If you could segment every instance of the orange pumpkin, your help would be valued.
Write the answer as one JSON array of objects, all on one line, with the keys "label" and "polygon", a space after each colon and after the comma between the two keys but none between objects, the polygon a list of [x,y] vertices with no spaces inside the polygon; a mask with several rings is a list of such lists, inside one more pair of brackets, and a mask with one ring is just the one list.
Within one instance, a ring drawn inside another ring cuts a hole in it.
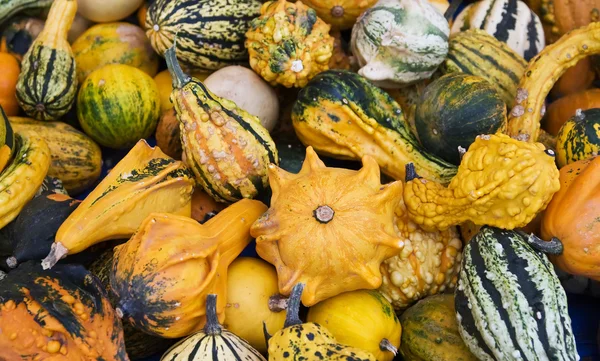
[{"label": "orange pumpkin", "polygon": [[0,105],[4,110],[7,116],[16,116],[19,112],[19,108],[16,96],[16,87],[17,81],[20,71],[20,66],[16,58],[12,55],[8,53],[0,53],[0,74],[3,74],[0,77]]},{"label": "orange pumpkin", "polygon": [[549,257],[559,268],[568,273],[588,277],[595,280],[600,280],[600,222],[598,222],[600,215],[600,156],[595,158],[578,161],[565,166],[560,169],[560,180],[561,188],[554,196],[543,216],[541,234],[543,239],[547,241],[557,238],[563,243],[563,254],[556,256]]},{"label": "orange pumpkin", "polygon": [[569,31],[586,25],[592,22],[598,21],[600,6],[600,0],[525,0],[529,7],[540,16],[545,32],[546,43],[549,44],[554,42],[563,35]]},{"label": "orange pumpkin", "polygon": [[550,93],[552,97],[557,98],[563,97],[572,94],[588,89],[591,87],[596,75],[590,57],[581,60],[574,66],[568,69],[554,85]]},{"label": "orange pumpkin", "polygon": [[544,120],[544,129],[552,135],[556,136],[564,123],[576,114],[577,109],[585,110],[595,108],[600,108],[600,89],[590,89],[568,95],[555,101],[548,106],[545,119]]}]

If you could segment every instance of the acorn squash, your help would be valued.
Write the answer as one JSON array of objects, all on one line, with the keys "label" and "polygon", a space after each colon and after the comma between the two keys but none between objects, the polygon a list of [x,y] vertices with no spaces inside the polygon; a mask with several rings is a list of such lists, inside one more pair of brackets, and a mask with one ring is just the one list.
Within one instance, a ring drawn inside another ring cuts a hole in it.
[{"label": "acorn squash", "polygon": [[[207,320],[205,302],[207,294],[219,294],[217,310],[220,321],[224,320],[227,297],[227,267],[251,241],[250,226],[268,208],[259,201],[245,199],[233,204],[202,225],[190,218],[166,213],[152,213],[146,217],[133,237],[126,243],[116,247],[110,278],[111,292],[118,301],[116,309],[118,314],[138,329],[149,334],[165,338],[180,338],[202,329]],[[164,251],[168,246],[169,252]]]},{"label": "acorn squash", "polygon": [[162,153],[159,148],[152,148],[144,140],[140,140],[136,145],[111,171],[85,199],[76,210],[65,221],[58,230],[52,249],[43,262],[45,268],[51,267],[59,260],[69,254],[79,253],[94,244],[107,240],[127,238],[133,234],[149,213],[160,211],[169,212],[175,214],[189,216],[191,212],[190,201],[194,183],[190,173],[180,161],[176,161]]},{"label": "acorn squash", "polygon": [[295,284],[301,282],[307,284],[301,300],[307,306],[312,306],[320,301],[344,292],[360,289],[374,289],[381,285],[382,279],[379,269],[381,262],[400,252],[405,243],[394,232],[394,209],[401,198],[402,185],[399,181],[381,186],[379,166],[371,156],[363,157],[363,168],[359,171],[326,167],[312,148],[308,147],[303,167],[298,174],[289,173],[274,165],[269,165],[269,181],[272,189],[271,208],[252,226],[251,233],[256,239],[256,249],[259,256],[275,266],[277,270],[280,294],[288,295]]},{"label": "acorn squash", "polygon": [[595,108],[586,110],[578,109],[575,115],[566,122],[561,127],[557,136],[557,163],[559,168],[576,161],[582,160],[596,156],[600,150],[600,108]]}]

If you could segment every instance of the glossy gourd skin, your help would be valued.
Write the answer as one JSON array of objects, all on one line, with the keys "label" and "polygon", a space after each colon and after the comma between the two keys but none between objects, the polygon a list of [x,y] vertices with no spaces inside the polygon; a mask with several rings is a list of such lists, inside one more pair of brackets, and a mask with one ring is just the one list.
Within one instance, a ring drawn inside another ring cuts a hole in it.
[{"label": "glossy gourd skin", "polygon": [[[205,301],[207,295],[212,293],[220,295],[216,310],[220,320],[224,320],[227,297],[227,267],[251,241],[250,226],[268,208],[260,202],[253,200],[242,200],[230,206],[202,225],[192,218],[164,213],[153,213],[146,217],[133,237],[123,245],[116,247],[110,279],[112,293],[118,300],[117,311],[136,328],[152,335],[167,338],[177,338],[186,336],[201,329],[206,322]],[[165,247],[169,248],[170,252],[164,252]]]},{"label": "glossy gourd skin", "polygon": [[457,175],[446,188],[438,183],[422,178],[408,177],[404,193],[405,202],[411,219],[426,230],[443,230],[453,225],[457,225],[469,220],[478,225],[491,225],[508,229],[525,226],[541,211],[545,208],[559,188],[558,173],[555,163],[554,151],[546,150],[542,144],[518,141],[503,134],[479,136],[462,158]]},{"label": "glossy gourd skin", "polygon": [[129,361],[125,348],[121,324],[110,304],[100,281],[80,265],[59,265],[53,270],[43,270],[38,262],[28,262],[14,270],[3,280],[0,290],[0,323],[3,331],[0,335],[0,357],[6,360],[32,360],[37,359],[62,361],[81,360]]},{"label": "glossy gourd skin", "polygon": [[578,109],[585,110],[596,108],[600,108],[600,89],[594,88],[565,96],[553,102],[548,106],[543,123],[543,129],[547,131],[550,134],[556,136],[563,124],[576,114]]},{"label": "glossy gourd skin", "polygon": [[245,45],[250,55],[250,67],[272,85],[280,84],[286,87],[303,87],[317,74],[328,69],[328,64],[332,55],[334,39],[329,34],[330,26],[321,20],[317,15],[314,9],[308,7],[300,1],[294,3],[283,0],[266,2],[261,8],[261,16],[253,20],[247,33]]},{"label": "glossy gourd skin", "polygon": [[319,74],[300,92],[292,110],[294,128],[299,139],[307,146],[311,146],[321,154],[337,158],[358,160],[367,155],[374,157],[384,173],[396,179],[404,179],[406,164],[413,162],[417,170],[425,177],[447,184],[456,173],[456,167],[424,150],[409,128],[400,107],[387,93],[371,84],[368,80],[351,71],[331,70]]},{"label": "glossy gourd skin", "polygon": [[358,290],[341,294],[320,302],[310,308],[307,317],[307,322],[315,323],[327,328],[340,343],[370,352],[380,361],[392,361],[397,353],[400,342],[402,327],[390,303],[377,290]]},{"label": "glossy gourd skin", "polygon": [[141,139],[130,151],[93,190],[61,226],[56,235],[50,254],[42,261],[45,268],[51,267],[59,260],[69,254],[78,253],[95,244],[103,241],[131,237],[148,214],[159,211],[188,216],[191,214],[191,198],[194,182],[189,171],[182,163],[167,156],[157,147],[153,148]]},{"label": "glossy gourd skin", "polygon": [[549,241],[554,237],[558,238],[563,244],[564,250],[561,255],[550,256],[551,261],[565,272],[575,275],[585,276],[600,282],[600,244],[599,240],[600,230],[600,224],[597,220],[598,216],[597,199],[600,186],[600,157],[595,157],[591,159],[581,160],[568,165],[560,169],[560,182],[561,188],[555,195],[544,213],[541,230],[541,235],[544,240]]},{"label": "glossy gourd skin", "polygon": [[17,84],[17,98],[20,105],[29,116],[39,120],[55,120],[66,114],[74,103],[77,88],[76,67],[74,56],[67,39],[68,32],[77,12],[77,0],[54,0],[44,28],[23,58],[21,71]]},{"label": "glossy gourd skin", "polygon": [[344,292],[360,289],[373,289],[379,287],[382,281],[379,266],[382,261],[400,252],[404,244],[394,231],[394,208],[401,198],[402,190],[401,181],[381,186],[379,168],[374,159],[365,155],[363,159],[363,168],[359,171],[326,167],[311,147],[308,147],[303,167],[298,174],[289,173],[274,165],[269,165],[269,180],[272,192],[271,207],[252,227],[251,233],[256,239],[256,249],[260,257],[274,265],[277,269],[280,293],[288,295],[296,283],[301,282],[307,284],[301,301],[307,306],[312,306],[320,301]]},{"label": "glossy gourd skin", "polygon": [[304,3],[315,10],[319,18],[323,19],[326,23],[331,25],[333,29],[343,30],[350,29],[355,23],[358,17],[367,9],[377,3],[377,0],[305,0]]},{"label": "glossy gourd skin", "polygon": [[253,198],[265,191],[268,185],[267,166],[271,163],[278,164],[278,159],[276,147],[269,133],[261,124],[259,119],[240,108],[233,102],[215,95],[200,81],[183,73],[175,56],[175,48],[170,48],[166,55],[168,66],[173,78],[173,89],[171,97],[180,125],[180,137],[187,163],[194,174],[197,182],[216,200],[222,202],[232,202],[245,198]]},{"label": "glossy gourd skin", "polygon": [[596,156],[600,150],[600,108],[584,110],[577,110],[575,115],[570,118],[561,128],[557,136],[557,163],[559,168],[576,161],[583,160]]}]

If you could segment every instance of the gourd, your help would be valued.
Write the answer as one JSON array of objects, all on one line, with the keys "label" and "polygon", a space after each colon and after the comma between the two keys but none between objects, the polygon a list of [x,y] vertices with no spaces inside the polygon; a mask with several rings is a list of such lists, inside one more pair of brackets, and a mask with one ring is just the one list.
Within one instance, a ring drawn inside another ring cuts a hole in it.
[{"label": "gourd", "polygon": [[106,293],[98,279],[79,265],[58,265],[54,270],[42,270],[38,262],[28,262],[13,270],[1,281],[0,294],[0,322],[2,329],[0,336],[0,357],[6,360],[34,359],[63,361],[87,359],[113,361],[129,361],[123,340],[123,333],[121,325],[109,303]]},{"label": "gourd", "polygon": [[15,131],[28,130],[35,132],[45,140],[50,150],[51,162],[47,175],[60,179],[69,194],[76,195],[87,189],[95,183],[100,176],[102,165],[102,155],[99,146],[83,133],[63,122],[41,122],[26,118],[10,117],[9,121]]},{"label": "gourd", "polygon": [[448,38],[450,30],[447,20],[435,7],[425,0],[381,0],[362,14],[353,28],[351,44],[353,53],[356,57],[360,66],[358,73],[380,87],[389,88],[396,88],[411,84],[423,79],[429,78],[446,57],[448,50]]},{"label": "gourd", "polygon": [[366,10],[377,3],[377,0],[304,0],[305,4],[316,11],[317,16],[332,26],[333,29],[344,30],[352,28],[359,16]]},{"label": "gourd", "polygon": [[183,151],[180,136],[180,128],[175,109],[172,108],[165,111],[162,115],[157,125],[155,135],[157,146],[170,157],[181,160]]},{"label": "gourd", "polygon": [[447,188],[438,183],[419,177],[411,169],[407,170],[406,186],[404,190],[404,198],[411,220],[426,230],[444,230],[450,226],[460,224],[468,220],[478,225],[488,225],[510,229],[525,226],[541,211],[546,207],[553,195],[559,190],[558,171],[555,164],[554,152],[546,149],[542,144],[522,142],[503,134],[479,136],[464,155],[457,174]]},{"label": "gourd", "polygon": [[400,253],[384,261],[380,268],[383,280],[379,290],[392,304],[394,309],[401,312],[419,300],[455,288],[462,258],[462,243],[456,227],[451,227],[446,230],[429,232],[424,230],[417,224],[410,219],[406,206],[406,200],[402,199],[397,205],[395,211],[395,227],[397,235],[404,241],[404,247]]},{"label": "gourd", "polygon": [[288,295],[295,284],[300,282],[306,284],[306,289],[302,296],[302,301],[307,307],[341,293],[358,289],[374,289],[381,285],[382,280],[379,268],[382,261],[393,256],[402,250],[404,242],[394,231],[394,209],[401,198],[402,183],[398,181],[381,186],[379,166],[371,156],[363,157],[363,167],[360,171],[338,168],[327,168],[312,148],[308,147],[302,168],[298,174],[289,173],[274,165],[269,165],[269,180],[272,192],[271,207],[252,227],[251,233],[256,239],[256,249],[259,256],[275,266],[277,270],[280,294]]},{"label": "gourd", "polygon": [[398,350],[402,329],[401,325],[390,303],[377,290],[358,290],[341,294],[320,302],[310,308],[307,317],[306,321],[325,326],[339,343],[367,351],[373,354],[378,361],[392,361]]},{"label": "gourd", "polygon": [[198,183],[216,200],[222,202],[231,202],[244,198],[252,198],[263,192],[267,187],[267,164],[279,162],[275,145],[268,132],[261,124],[258,118],[248,113],[229,100],[214,95],[202,82],[183,73],[175,56],[175,47],[168,49],[166,54],[167,64],[173,78],[173,90],[171,97],[180,125],[180,136],[187,163],[193,172]]},{"label": "gourd", "polygon": [[501,95],[502,99],[511,110],[514,105],[517,87],[527,65],[522,56],[518,54],[505,44],[483,30],[477,29],[470,29],[450,35],[448,55],[439,68],[445,74],[459,72],[478,76],[487,80]]},{"label": "gourd", "polygon": [[77,11],[77,0],[55,0],[52,5],[43,30],[23,57],[21,70],[16,87],[16,93],[19,104],[27,115],[38,120],[55,120],[66,114],[74,103],[78,83],[75,75],[76,67],[74,56],[67,39],[68,32]]},{"label": "gourd", "polygon": [[228,204],[216,202],[215,200],[202,189],[200,187],[196,187],[192,195],[191,206],[191,217],[197,221],[202,224],[206,223],[208,220],[212,218],[221,211],[228,206]]},{"label": "gourd", "polygon": [[579,160],[583,160],[597,155],[600,150],[600,108],[594,108],[583,111],[579,108],[573,116],[561,127],[557,136],[557,163],[560,168],[568,164]]},{"label": "gourd", "polygon": [[574,30],[564,36],[556,42],[546,47],[534,60],[530,62],[520,82],[515,99],[515,104],[510,113],[508,120],[508,135],[530,142],[536,142],[540,132],[540,118],[545,114],[545,98],[556,80],[569,68],[573,66],[581,59],[600,52],[600,41],[596,40],[600,35],[600,23],[592,23],[586,27]]},{"label": "gourd", "polygon": [[[455,307],[461,336],[472,353],[480,360],[504,360],[508,361],[545,359],[552,360],[579,360],[567,307],[567,298],[550,262],[545,255],[532,247],[531,237],[522,233],[485,226],[465,248],[461,273],[455,296]],[[542,248],[548,250],[555,245],[549,246]]]},{"label": "gourd", "polygon": [[19,12],[29,10],[40,10],[45,9],[50,7],[54,0],[37,0],[33,1],[15,0],[8,0],[3,2],[3,5],[0,9],[0,24],[4,23],[7,20]]},{"label": "gourd", "polygon": [[293,3],[283,0],[275,0],[262,4],[260,17],[250,21],[250,28],[246,33],[246,40],[245,45],[248,50],[250,58],[250,65],[255,72],[272,85],[282,85],[288,88],[293,87],[303,87],[317,74],[328,69],[328,64],[332,55],[334,39],[329,34],[330,26],[318,17],[316,11],[300,1]]},{"label": "gourd", "polygon": [[548,43],[552,43],[565,34],[570,31],[587,25],[592,22],[598,21],[598,13],[600,9],[600,2],[597,0],[580,0],[575,3],[567,0],[555,0],[551,1],[532,1],[530,5],[540,16],[545,28],[545,32]]},{"label": "gourd", "polygon": [[248,53],[244,45],[244,35],[250,27],[250,20],[260,15],[261,2],[257,0],[184,0],[180,1],[158,0],[151,3],[147,11],[145,27],[146,33],[153,47],[158,54],[162,54],[174,44],[176,35],[178,44],[177,57],[182,64],[196,69],[215,70],[226,66],[248,62]]},{"label": "gourd", "polygon": [[[166,338],[176,338],[183,337],[202,329],[206,322],[205,301],[207,294],[218,294],[217,314],[220,320],[224,320],[227,297],[227,267],[251,241],[249,232],[251,224],[266,210],[266,205],[254,200],[242,200],[230,206],[202,225],[188,217],[164,213],[152,213],[146,217],[132,238],[124,244],[116,247],[110,278],[111,292],[118,301],[116,308],[118,314],[137,329],[149,334]],[[170,252],[163,252],[167,246]]]},{"label": "gourd", "polygon": [[21,17],[17,16],[9,22],[3,26],[3,29],[0,40],[0,52],[4,52],[12,54],[19,62],[23,59],[23,57],[29,49],[44,27],[44,21],[34,17]]},{"label": "gourd", "polygon": [[207,88],[217,96],[234,102],[238,107],[255,116],[259,119],[264,128],[269,132],[273,130],[277,122],[279,115],[279,102],[275,90],[250,69],[240,66],[227,66],[210,74],[203,82]]},{"label": "gourd", "polygon": [[10,116],[17,115],[19,111],[19,107],[16,96],[16,89],[17,79],[20,72],[19,62],[10,54],[0,52],[0,71],[3,75],[0,81],[0,105],[4,110],[5,113]]},{"label": "gourd", "polygon": [[478,28],[484,30],[506,44],[528,62],[545,47],[545,38],[542,24],[538,16],[521,0],[480,0],[464,8],[456,18],[451,29],[452,34],[472,28]]},{"label": "gourd", "polygon": [[98,24],[90,28],[73,42],[72,48],[77,65],[77,77],[79,83],[83,83],[86,77],[95,70],[107,64],[123,64],[132,66],[141,70],[151,76],[156,75],[158,68],[158,58],[143,30],[139,27],[128,23],[119,22],[115,23]]},{"label": "gourd", "polygon": [[10,123],[7,116],[4,112],[2,105],[0,103],[0,173],[3,171],[11,159],[13,155],[15,148],[15,138],[13,128]]},{"label": "gourd", "polygon": [[455,166],[424,150],[410,130],[400,107],[387,93],[376,87],[364,78],[350,71],[334,70],[320,73],[300,92],[292,110],[292,117],[294,128],[299,139],[306,145],[311,146],[321,154],[342,159],[359,159],[365,155],[374,157],[384,173],[396,179],[403,179],[405,175],[405,165],[412,162],[425,177],[447,184],[456,173]]},{"label": "gourd", "polygon": [[547,111],[542,125],[544,130],[545,130],[550,134],[556,136],[564,123],[576,114],[577,109],[586,110],[596,108],[600,108],[600,89],[590,89],[577,93],[568,95],[553,102],[547,107]]},{"label": "gourd", "polygon": [[600,253],[598,238],[598,211],[596,207],[596,200],[598,185],[598,172],[600,165],[600,157],[595,157],[590,159],[580,160],[565,166],[560,171],[560,189],[553,198],[543,216],[541,231],[542,238],[547,241],[561,240],[564,250],[562,254],[550,256],[551,261],[562,270],[570,274],[588,277],[595,280],[600,281],[600,264],[598,260]]},{"label": "gourd", "polygon": [[268,345],[269,361],[284,361],[289,360],[291,356],[299,360],[305,360],[326,359],[330,361],[340,361],[344,360],[361,361],[376,361],[375,356],[363,350],[340,344],[328,330],[321,325],[312,322],[302,323],[298,315],[304,284],[298,283],[293,287],[288,306],[286,318],[284,325],[285,328],[279,331],[272,336],[265,332]]},{"label": "gourd", "polygon": [[217,298],[217,294],[208,294],[206,302],[206,308],[207,322],[203,329],[191,335],[170,348],[161,358],[161,360],[170,361],[202,361],[209,360],[213,361],[224,360],[229,360],[266,361],[266,359],[246,341],[235,334],[223,328],[219,323],[216,310]]},{"label": "gourd", "polygon": [[225,328],[234,334],[245,340],[254,348],[263,354],[268,352],[263,333],[263,322],[266,330],[271,333],[276,332],[283,328],[286,315],[287,298],[278,293],[277,273],[274,267],[261,259],[249,257],[240,257],[231,263],[228,269],[227,280],[227,302],[225,310]]},{"label": "gourd", "polygon": [[[154,78],[156,84],[160,95],[161,110],[161,114],[163,114],[168,110],[173,108],[173,105],[170,100],[170,96],[173,90],[172,83],[173,81],[168,69],[165,69],[157,74]],[[203,81],[212,73],[208,72],[193,71],[195,72],[191,72],[191,76],[201,81]]]},{"label": "gourd", "polygon": [[596,77],[591,58],[584,58],[572,67],[566,70],[564,74],[556,81],[550,92],[550,97],[554,99],[561,98],[571,94],[576,93],[591,88]]},{"label": "gourd", "polygon": [[460,149],[467,150],[479,134],[490,134],[506,131],[506,106],[500,95],[496,90],[486,79],[475,76],[458,73],[453,73],[442,76],[426,87],[417,104],[415,116],[415,125],[420,142],[429,151],[450,163],[458,165],[461,159]]},{"label": "gourd", "polygon": [[79,0],[80,4],[80,12],[82,16],[94,22],[114,22],[125,18],[134,13],[137,8],[142,4],[143,0]]},{"label": "gourd", "polygon": [[456,318],[454,296],[450,294],[441,294],[428,297],[420,301],[401,314],[400,319],[403,328],[400,351],[403,360],[408,361],[477,361],[476,357],[471,353],[460,336],[458,329],[458,323]]},{"label": "gourd", "polygon": [[120,64],[110,64],[93,71],[82,84],[77,97],[77,115],[80,124],[85,133],[98,143],[106,147],[118,149],[125,149],[133,146],[141,139],[147,138],[154,133],[160,114],[160,98],[156,84],[150,76],[142,71],[131,66]]},{"label": "gourd", "polygon": [[176,161],[162,153],[159,148],[152,148],[144,140],[140,140],[95,188],[65,221],[58,230],[51,251],[42,263],[45,268],[49,268],[66,255],[78,253],[95,244],[106,240],[127,238],[133,234],[148,214],[160,211],[189,216],[191,195],[194,183],[190,173],[180,161]]}]

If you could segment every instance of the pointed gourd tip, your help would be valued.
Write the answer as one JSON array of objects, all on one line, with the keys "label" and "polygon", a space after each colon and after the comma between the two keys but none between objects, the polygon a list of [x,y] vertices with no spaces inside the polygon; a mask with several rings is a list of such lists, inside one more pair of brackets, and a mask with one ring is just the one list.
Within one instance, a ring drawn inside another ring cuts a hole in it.
[{"label": "pointed gourd tip", "polygon": [[409,182],[415,179],[420,178],[418,174],[416,172],[415,167],[413,163],[407,163],[405,167],[405,182]]},{"label": "pointed gourd tip", "polygon": [[311,170],[315,170],[321,168],[325,166],[314,149],[310,146],[306,148],[306,155],[304,163],[302,168],[304,168],[304,165],[307,164],[309,169]]},{"label": "pointed gourd tip", "polygon": [[50,269],[61,259],[67,256],[69,250],[59,242],[52,243],[51,249],[48,255],[42,260],[41,265],[44,270]]},{"label": "pointed gourd tip", "polygon": [[357,173],[364,176],[367,178],[376,177],[379,182],[380,178],[380,169],[378,163],[372,156],[366,155],[362,159],[362,168]]}]

